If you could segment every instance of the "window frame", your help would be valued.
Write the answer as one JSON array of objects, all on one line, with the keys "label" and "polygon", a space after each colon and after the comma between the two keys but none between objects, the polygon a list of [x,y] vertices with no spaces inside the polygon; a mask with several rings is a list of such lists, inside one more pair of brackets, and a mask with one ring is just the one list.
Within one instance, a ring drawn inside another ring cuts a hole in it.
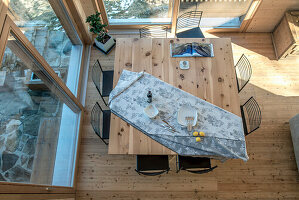
[{"label": "window frame", "polygon": [[[110,23],[109,21],[107,12],[105,7],[104,0],[94,0],[93,2],[95,9],[101,13],[101,17],[104,23],[108,25],[108,29],[111,28],[111,29],[116,28],[138,28],[145,25],[149,25],[153,24],[158,25],[164,25],[168,27],[170,27],[172,23],[172,16],[175,3],[174,2],[179,0],[169,0],[168,14],[168,18],[170,18],[170,22],[169,20],[162,20],[162,23],[154,22],[147,22],[141,23],[128,20],[124,19],[120,20],[123,22],[117,23]],[[160,19],[165,19],[163,18],[157,18]],[[143,20],[145,19],[141,19],[139,20]]]},{"label": "window frame", "polygon": [[[84,52],[85,47],[83,41],[86,40],[80,32],[78,32],[78,28],[75,22],[79,22],[80,20],[74,21],[69,12],[70,10],[63,2],[63,0],[48,0],[50,6],[55,14],[59,20],[67,36],[73,45],[72,47],[72,51],[71,55],[77,60],[71,60],[72,57],[70,57],[68,70],[66,81],[65,83],[77,98],[80,94],[80,89],[81,81],[80,77],[82,76],[81,69],[79,69],[82,65],[83,64],[82,59],[83,54],[84,56]],[[8,5],[8,16],[11,16],[11,19],[14,19],[12,15],[9,10],[10,10]],[[77,7],[73,7],[73,11],[77,11]],[[79,68],[78,72],[73,70],[77,70]],[[89,40],[89,35],[88,38]]]},{"label": "window frame", "polygon": [[[73,185],[69,187],[63,186],[58,186],[38,184],[27,183],[5,182],[0,182],[0,194],[32,194],[36,193],[45,194],[67,194],[71,196],[75,196],[76,176],[78,169],[79,148],[81,135],[83,124],[84,111],[84,107],[81,102],[81,92],[82,78],[84,69],[83,65],[85,62],[86,49],[88,49],[87,45],[83,42],[82,49],[82,57],[80,65],[80,72],[78,84],[77,95],[75,96],[66,85],[58,76],[51,67],[30,42],[22,32],[20,28],[15,24],[8,14],[8,0],[0,0],[0,62],[2,62],[8,39],[10,33],[13,33],[16,38],[22,45],[33,57],[51,77],[62,92],[69,101],[62,101],[71,108],[76,110],[79,116],[78,133],[77,143],[75,148],[73,176],[71,181]],[[83,32],[78,32],[80,39]],[[68,14],[72,16],[69,12]]]},{"label": "window frame", "polygon": [[[53,78],[55,82],[76,105],[81,110],[83,110],[83,106],[79,100],[74,95],[61,79],[59,77],[52,68],[47,62],[39,53],[31,43],[22,32],[20,28],[13,22],[11,18],[7,15],[4,22],[4,26],[1,34],[0,41],[1,46],[0,49],[1,54],[0,55],[0,59],[1,63],[2,61],[8,38],[10,32],[14,33],[14,34],[18,40],[22,43],[28,52],[30,52],[37,61],[39,63],[42,65],[44,70]],[[68,105],[71,109],[73,106],[69,104],[70,105]]]},{"label": "window frame", "polygon": [[[207,31],[209,32],[246,32],[247,29],[258,9],[262,1],[263,0],[253,0],[244,18],[241,23],[239,28],[212,28]],[[107,14],[103,0],[94,0],[93,5],[94,3],[94,8],[101,13],[103,22],[104,23],[108,25],[108,29],[134,29],[143,27],[144,25],[148,25],[148,23],[138,23],[140,24],[135,23],[117,24],[110,24],[108,18]],[[171,12],[169,11],[168,15],[169,17],[172,13],[170,24],[167,24],[168,28],[171,28],[171,33],[175,33],[176,26],[177,20],[180,4],[180,0],[174,0],[169,2],[173,2],[171,6],[170,4],[169,10],[172,9]],[[163,25],[165,24],[161,23],[159,24]]]}]

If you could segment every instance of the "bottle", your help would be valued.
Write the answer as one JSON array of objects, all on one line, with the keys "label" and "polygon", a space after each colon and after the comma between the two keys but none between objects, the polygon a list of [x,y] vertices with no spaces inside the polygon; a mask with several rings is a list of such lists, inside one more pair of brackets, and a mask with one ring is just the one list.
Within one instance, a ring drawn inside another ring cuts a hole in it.
[{"label": "bottle", "polygon": [[150,103],[152,102],[152,95],[151,91],[148,91],[147,96],[148,99],[147,102]]}]

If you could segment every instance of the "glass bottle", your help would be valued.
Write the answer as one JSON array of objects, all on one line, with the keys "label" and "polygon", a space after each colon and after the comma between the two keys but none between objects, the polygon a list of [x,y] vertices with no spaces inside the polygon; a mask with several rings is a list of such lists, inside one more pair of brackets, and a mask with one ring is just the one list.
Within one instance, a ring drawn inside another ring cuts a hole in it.
[{"label": "glass bottle", "polygon": [[151,91],[148,91],[147,96],[148,99],[147,100],[148,103],[151,103],[152,101],[152,95]]}]

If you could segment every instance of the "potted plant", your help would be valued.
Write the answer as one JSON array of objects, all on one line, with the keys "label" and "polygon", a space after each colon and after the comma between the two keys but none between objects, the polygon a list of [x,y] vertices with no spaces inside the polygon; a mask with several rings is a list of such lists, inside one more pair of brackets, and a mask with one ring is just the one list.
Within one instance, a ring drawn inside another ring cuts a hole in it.
[{"label": "potted plant", "polygon": [[90,31],[91,32],[97,35],[95,39],[95,43],[97,47],[101,49],[104,53],[108,53],[109,50],[114,46],[115,42],[115,41],[112,36],[109,35],[107,30],[105,27],[108,25],[102,23],[101,19],[100,14],[99,12],[96,12],[96,14],[91,15],[87,17],[86,22],[91,26]]}]

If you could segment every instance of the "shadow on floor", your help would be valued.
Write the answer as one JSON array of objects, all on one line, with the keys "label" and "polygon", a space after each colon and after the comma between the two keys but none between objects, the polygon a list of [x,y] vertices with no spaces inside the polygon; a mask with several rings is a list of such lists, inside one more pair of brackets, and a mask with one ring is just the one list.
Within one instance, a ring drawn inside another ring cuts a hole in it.
[{"label": "shadow on floor", "polygon": [[232,39],[232,43],[248,50],[264,56],[268,58],[270,60],[276,60],[276,59],[272,42],[271,34],[269,33],[214,33],[207,31],[208,33],[207,37],[209,36],[223,38],[230,38]]}]

